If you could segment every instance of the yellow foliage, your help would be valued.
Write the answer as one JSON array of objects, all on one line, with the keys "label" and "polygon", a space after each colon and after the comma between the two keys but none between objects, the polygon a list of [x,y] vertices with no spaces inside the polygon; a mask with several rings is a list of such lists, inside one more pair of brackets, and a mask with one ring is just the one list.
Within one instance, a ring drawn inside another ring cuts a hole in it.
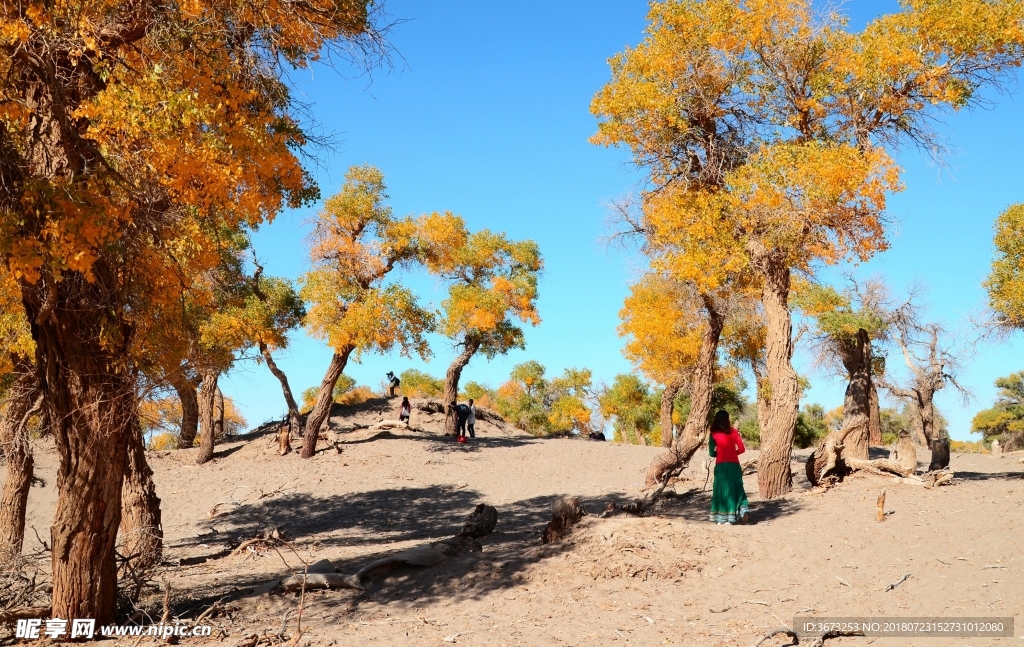
[{"label": "yellow foliage", "polygon": [[985,283],[989,296],[990,307],[996,314],[1001,324],[1009,328],[1024,328],[1024,203],[1011,206],[996,220],[994,242],[996,249],[996,257],[993,261],[991,273]]},{"label": "yellow foliage", "polygon": [[337,352],[351,351],[356,360],[364,352],[388,352],[397,346],[404,356],[415,352],[425,359],[431,353],[423,335],[433,327],[434,315],[419,306],[413,294],[402,286],[383,282],[394,268],[417,260],[419,250],[416,237],[417,225],[410,219],[396,219],[384,201],[387,197],[382,173],[372,166],[350,168],[341,192],[327,200],[317,219],[310,252],[313,267],[302,279],[301,295],[310,304],[305,326],[312,336],[323,340]]},{"label": "yellow foliage", "polygon": [[358,386],[337,397],[333,400],[337,403],[344,405],[356,405],[361,404],[376,397],[370,388],[365,386]]},{"label": "yellow foliage", "polygon": [[700,297],[691,286],[659,274],[648,273],[636,284],[632,286],[620,314],[619,335],[630,337],[623,349],[624,355],[650,379],[661,384],[671,384],[683,381],[697,361],[702,338],[707,328]]},{"label": "yellow foliage", "polygon": [[178,438],[176,434],[168,432],[164,432],[155,435],[150,438],[148,449],[156,451],[172,450],[177,448],[177,442]]},{"label": "yellow foliage", "polygon": [[536,308],[537,280],[543,264],[538,247],[534,241],[511,241],[504,235],[485,230],[469,233],[461,216],[447,212],[425,215],[418,220],[418,235],[428,270],[448,282],[448,297],[442,304],[443,314],[437,331],[451,339],[475,339],[483,353],[489,357],[523,346],[523,333],[513,320],[536,325],[541,322]]}]

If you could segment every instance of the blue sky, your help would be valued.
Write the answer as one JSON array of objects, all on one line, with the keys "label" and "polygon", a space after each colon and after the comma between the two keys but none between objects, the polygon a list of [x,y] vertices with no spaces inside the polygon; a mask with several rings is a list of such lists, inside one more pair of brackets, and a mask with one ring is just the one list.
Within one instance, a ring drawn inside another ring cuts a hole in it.
[{"label": "blue sky", "polygon": [[[336,133],[341,146],[312,167],[325,197],[337,191],[349,165],[370,163],[383,169],[396,214],[449,210],[462,215],[471,228],[486,228],[537,241],[546,260],[538,301],[543,324],[527,331],[527,348],[494,360],[474,359],[462,378],[499,385],[514,364],[536,358],[553,375],[570,366],[587,366],[603,382],[631,369],[621,355],[617,312],[642,261],[630,254],[604,248],[606,203],[629,192],[641,178],[625,151],[600,148],[587,142],[596,125],[588,110],[591,97],[608,79],[607,58],[643,37],[647,4],[635,0],[509,3],[388,0],[387,12],[404,21],[393,30],[394,66],[368,76],[319,66],[295,75],[296,90],[324,131]],[[940,170],[914,149],[900,153],[907,190],[891,198],[892,249],[854,271],[860,276],[882,274],[897,293],[914,281],[928,288],[929,315],[953,329],[985,303],[981,283],[992,258],[991,227],[996,214],[1013,202],[1024,200],[1020,177],[1024,151],[1024,110],[1014,96],[994,96],[994,108],[950,116],[942,127],[955,151]],[[1004,345],[978,348],[962,376],[977,396],[967,407],[946,393],[938,400],[956,438],[966,438],[972,413],[994,399],[993,379],[1024,368],[1019,337]],[[284,213],[254,235],[254,245],[269,274],[295,278],[307,268],[305,240],[315,208]],[[253,425],[281,415],[285,406],[277,383],[265,367],[241,363],[221,384]],[[329,349],[298,331],[278,360],[296,391],[319,384],[330,357]],[[428,364],[395,356],[368,356],[345,371],[362,383],[377,387],[386,371],[415,367],[441,376],[454,353],[449,341],[434,338],[434,359]],[[805,357],[797,356],[798,369],[810,376],[812,387],[805,397],[831,408],[841,403],[844,383],[810,371]],[[844,5],[854,29],[895,3],[855,0]],[[443,299],[436,283],[412,275],[406,279],[426,301]]]}]

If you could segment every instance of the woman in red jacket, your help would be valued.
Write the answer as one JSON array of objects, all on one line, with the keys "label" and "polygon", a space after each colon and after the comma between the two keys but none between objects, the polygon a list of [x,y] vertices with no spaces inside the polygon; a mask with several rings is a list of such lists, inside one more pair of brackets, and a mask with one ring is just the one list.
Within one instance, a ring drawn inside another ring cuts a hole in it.
[{"label": "woman in red jacket", "polygon": [[710,455],[716,458],[710,520],[716,523],[745,523],[749,521],[749,510],[742,479],[742,470],[738,456],[746,451],[737,429],[731,427],[728,411],[718,410],[712,423],[709,444]]}]

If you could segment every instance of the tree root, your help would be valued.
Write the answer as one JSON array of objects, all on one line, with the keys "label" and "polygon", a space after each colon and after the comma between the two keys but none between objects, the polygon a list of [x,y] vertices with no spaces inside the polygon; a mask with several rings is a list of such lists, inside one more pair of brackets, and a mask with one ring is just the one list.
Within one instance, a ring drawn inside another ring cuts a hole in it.
[{"label": "tree root", "polygon": [[305,585],[306,590],[342,588],[365,590],[364,579],[372,573],[402,566],[429,567],[463,553],[481,551],[481,546],[476,540],[493,532],[497,522],[497,512],[494,507],[483,504],[479,504],[464,524],[462,530],[450,539],[423,545],[371,562],[352,575],[338,574],[330,561],[325,559],[308,566],[305,571],[282,580],[281,585],[286,591],[300,590]]},{"label": "tree root", "polygon": [[[810,647],[823,647],[826,640],[837,637],[856,636],[863,636],[865,633],[858,631],[830,631],[819,636],[815,636],[808,645]],[[788,627],[780,627],[770,631],[760,638],[752,647],[758,647],[766,641],[771,640],[775,635],[784,634],[790,637],[793,641],[790,645],[796,645],[800,643],[800,637],[796,632]]]}]

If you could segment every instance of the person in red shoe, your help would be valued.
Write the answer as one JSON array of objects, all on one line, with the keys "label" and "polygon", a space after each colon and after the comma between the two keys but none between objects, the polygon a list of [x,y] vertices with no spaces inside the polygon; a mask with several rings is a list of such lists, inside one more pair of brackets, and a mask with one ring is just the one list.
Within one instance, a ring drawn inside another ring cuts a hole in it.
[{"label": "person in red shoe", "polygon": [[710,520],[719,524],[747,523],[749,519],[749,509],[742,479],[742,470],[738,456],[746,451],[737,428],[732,428],[728,412],[719,409],[712,422],[709,444],[710,455],[716,458]]}]

